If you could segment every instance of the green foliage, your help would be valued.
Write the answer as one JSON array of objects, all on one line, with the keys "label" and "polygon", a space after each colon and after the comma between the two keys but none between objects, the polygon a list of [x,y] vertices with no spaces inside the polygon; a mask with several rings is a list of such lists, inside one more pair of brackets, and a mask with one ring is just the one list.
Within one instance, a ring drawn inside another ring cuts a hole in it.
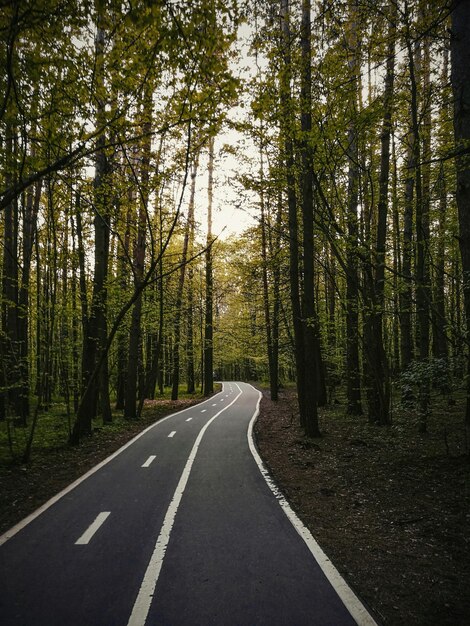
[{"label": "green foliage", "polygon": [[408,368],[401,373],[399,379],[399,386],[401,393],[401,404],[404,409],[419,411],[419,393],[422,388],[433,388],[440,394],[446,397],[450,395],[455,387],[452,375],[453,367],[453,363],[446,359],[440,358],[430,358],[425,361],[413,361]]}]

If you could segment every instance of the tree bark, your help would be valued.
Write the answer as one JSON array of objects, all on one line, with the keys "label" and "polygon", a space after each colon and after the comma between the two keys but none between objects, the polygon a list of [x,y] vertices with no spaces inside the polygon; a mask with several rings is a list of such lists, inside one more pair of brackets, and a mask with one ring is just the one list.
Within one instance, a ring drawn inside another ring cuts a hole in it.
[{"label": "tree bark", "polygon": [[349,164],[348,177],[347,226],[348,239],[347,243],[346,260],[347,271],[346,276],[346,370],[347,392],[347,413],[351,415],[362,415],[359,349],[359,283],[357,250],[358,246],[358,217],[357,213],[359,186],[358,144],[358,132],[356,127],[358,88],[359,60],[355,1],[349,0],[349,22],[346,36],[348,47],[348,63],[351,82],[351,89],[348,106],[349,122],[347,151]]},{"label": "tree bark", "polygon": [[[78,444],[81,437],[92,435],[92,419],[96,417],[100,386],[104,384],[99,378],[91,380],[97,363],[100,359],[105,341],[106,323],[108,262],[109,256],[109,217],[108,160],[105,147],[106,140],[103,132],[96,141],[96,150],[94,188],[94,268],[93,291],[90,313],[85,322],[82,359],[82,396],[70,439],[72,444]],[[103,125],[105,118],[104,57],[105,36],[104,25],[104,7],[101,0],[96,0],[97,22],[97,31],[95,44],[97,61],[96,80],[97,101],[96,120],[97,129]],[[110,409],[103,404],[102,409],[105,414]],[[106,404],[106,393],[103,399]]]},{"label": "tree bark", "polygon": [[[446,246],[445,238],[447,227],[448,204],[447,199],[447,185],[445,167],[441,162],[437,183],[437,189],[439,197],[437,235],[437,243],[435,269],[432,324],[433,328],[433,354],[435,358],[447,359],[449,354],[447,330],[445,286],[446,288],[445,269]],[[449,52],[446,46],[443,52],[444,56],[443,68],[441,76],[441,89],[445,94],[449,80]],[[446,98],[444,98],[441,113],[443,123],[451,114],[450,108]]]},{"label": "tree bark", "polygon": [[[411,87],[411,118],[414,141],[413,142],[413,154],[415,193],[416,264],[416,306],[417,328],[417,344],[419,360],[425,362],[429,357],[429,322],[430,314],[429,263],[429,212],[423,192],[423,167],[421,161],[421,137],[419,121],[419,80],[422,73],[420,42],[416,42],[415,53],[412,47],[412,40],[409,30],[409,22],[407,18],[407,33],[408,63]],[[427,416],[429,408],[429,382],[424,378],[419,385],[419,431],[425,433],[427,428]]]},{"label": "tree bark", "polygon": [[210,137],[209,142],[208,185],[208,202],[207,225],[206,251],[205,260],[205,311],[204,334],[204,363],[203,367],[204,381],[204,396],[212,395],[214,388],[213,363],[213,270],[212,247],[212,217],[213,195],[213,178],[214,156],[214,137]]},{"label": "tree bark", "polygon": [[175,306],[173,357],[172,391],[171,400],[177,400],[179,393],[180,369],[180,353],[181,331],[181,323],[183,303],[183,297],[184,289],[191,229],[192,229],[194,220],[194,200],[198,161],[197,157],[195,157],[191,177],[191,185],[190,198],[188,206],[188,214],[185,228],[182,253],[181,256],[181,265],[178,285]]},{"label": "tree bark", "polygon": [[[454,101],[454,131],[455,143],[457,151],[469,150],[470,144],[470,28],[470,2],[463,0],[455,0],[452,15],[451,54],[451,78]],[[458,210],[459,230],[459,244],[462,263],[463,285],[467,338],[470,337],[470,163],[468,154],[456,157],[457,175],[457,182],[456,197]],[[467,392],[465,420],[468,426],[470,423],[470,351],[467,344]]]},{"label": "tree bark", "polygon": [[412,279],[413,247],[413,217],[414,179],[414,149],[413,145],[415,141],[413,132],[410,130],[408,137],[407,153],[405,166],[406,170],[406,175],[404,193],[403,241],[402,263],[403,285],[400,292],[400,333],[401,369],[404,370],[409,366],[413,359],[414,355],[413,340],[412,304],[413,300]]},{"label": "tree bark", "polygon": [[[263,183],[264,179],[264,148],[263,141],[261,141],[260,148],[260,176],[262,182],[260,188],[260,219],[261,241],[261,250],[262,272],[266,342],[270,387],[270,398],[274,401],[278,401],[278,365],[274,351],[274,333],[271,309],[271,299],[269,287],[269,274],[273,261],[271,253],[268,259],[268,240],[267,231],[269,227],[268,217],[267,213],[269,209],[266,206],[265,192]],[[259,134],[263,134],[262,127]],[[274,267],[271,272],[274,274]]]},{"label": "tree bark", "polygon": [[281,124],[281,132],[283,140],[287,193],[289,233],[289,274],[291,307],[292,311],[297,394],[299,410],[299,420],[302,427],[306,427],[305,395],[306,381],[305,374],[304,343],[301,306],[299,280],[299,232],[297,210],[297,201],[295,185],[295,162],[294,157],[292,100],[290,83],[291,79],[291,36],[289,20],[289,0],[281,0],[280,5],[281,35],[281,51],[282,63],[279,88],[280,92]]},{"label": "tree bark", "polygon": [[[137,227],[136,239],[134,245],[134,256],[133,260],[134,270],[134,289],[139,290],[143,280],[145,260],[148,212],[150,167],[152,103],[153,90],[150,84],[146,83],[141,114],[142,141],[140,147],[140,172],[134,170],[133,176],[140,175],[140,181],[135,181],[139,188]],[[126,382],[124,416],[127,419],[134,420],[139,417],[139,411],[137,406],[138,382],[143,367],[141,351],[142,334],[141,329],[142,303],[142,291],[141,289],[132,309],[129,337],[127,376]],[[142,395],[144,390],[140,389]]]},{"label": "tree bark", "polygon": [[311,98],[311,5],[310,0],[302,0],[301,44],[302,60],[301,83],[301,128],[302,134],[301,149],[302,211],[303,235],[303,304],[302,318],[304,343],[303,343],[305,372],[304,424],[306,435],[313,437],[320,436],[317,407],[318,401],[318,392],[320,385],[320,369],[317,365],[320,351],[319,328],[315,303],[314,232],[313,168],[311,140],[310,136],[312,131]]},{"label": "tree bark", "polygon": [[375,276],[373,280],[373,291],[371,305],[367,314],[370,327],[368,335],[369,343],[366,348],[370,374],[368,398],[369,421],[385,425],[390,424],[389,408],[390,396],[389,369],[387,356],[384,344],[383,327],[385,276],[388,200],[389,177],[390,171],[390,144],[392,125],[396,26],[398,9],[396,2],[392,1],[389,6],[389,13],[390,25],[388,33],[389,41],[387,49],[386,71],[383,102],[383,120],[381,138],[380,172],[379,179],[379,195],[377,209],[377,229],[375,259]]},{"label": "tree bark", "polygon": [[[187,364],[187,393],[191,394],[195,392],[195,366],[194,343],[194,273],[193,266],[190,262],[188,269],[188,295],[187,318],[187,344],[186,348]],[[194,214],[195,206],[195,201],[196,183],[199,155],[196,155],[193,170],[191,176],[190,205],[188,210],[189,230],[189,238],[188,249],[189,259],[194,255],[195,220]]]}]

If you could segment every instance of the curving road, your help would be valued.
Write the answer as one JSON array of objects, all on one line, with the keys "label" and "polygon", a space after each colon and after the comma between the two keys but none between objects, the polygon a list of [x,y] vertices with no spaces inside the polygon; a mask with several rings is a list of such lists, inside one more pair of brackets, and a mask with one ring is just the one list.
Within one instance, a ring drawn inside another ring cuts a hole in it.
[{"label": "curving road", "polygon": [[13,529],[0,538],[0,623],[4,626],[136,626],[140,625],[185,626],[254,626],[351,625],[372,626],[375,622],[273,486],[254,447],[251,429],[258,410],[260,393],[247,383],[224,383],[222,392],[204,402],[159,421]]}]

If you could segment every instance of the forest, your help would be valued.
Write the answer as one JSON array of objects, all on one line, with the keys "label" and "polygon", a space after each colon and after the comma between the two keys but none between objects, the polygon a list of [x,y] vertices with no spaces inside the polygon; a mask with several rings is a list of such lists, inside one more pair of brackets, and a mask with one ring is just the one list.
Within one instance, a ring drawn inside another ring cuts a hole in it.
[{"label": "forest", "polygon": [[[115,2],[111,0],[19,0],[5,4],[0,16],[2,66],[0,115],[1,209],[1,248],[0,423],[13,455],[16,432],[26,430],[26,459],[30,453],[37,423],[49,411],[64,425],[64,440],[76,444],[119,411],[127,420],[138,420],[145,402],[169,392],[175,401],[181,392],[211,394],[215,379],[268,380],[273,401],[281,387],[296,382],[299,421],[307,436],[319,436],[318,407],[341,400],[348,415],[365,415],[371,424],[390,425],[396,402],[411,408],[417,431],[425,433],[435,397],[466,398],[462,419],[470,424],[470,292],[469,121],[468,2],[416,0],[290,0],[224,0]],[[245,229],[227,236],[213,228],[214,215],[231,209],[232,221],[252,215]],[[228,159],[236,163],[234,174],[223,179],[220,170]]]}]

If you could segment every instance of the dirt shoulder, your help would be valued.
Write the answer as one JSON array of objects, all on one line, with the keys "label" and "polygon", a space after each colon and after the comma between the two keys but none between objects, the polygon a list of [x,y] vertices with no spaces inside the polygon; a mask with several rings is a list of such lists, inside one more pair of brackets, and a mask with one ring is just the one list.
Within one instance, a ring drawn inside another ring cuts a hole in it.
[{"label": "dirt shoulder", "polygon": [[470,461],[459,406],[445,415],[445,430],[440,424],[443,415],[431,418],[428,435],[418,435],[410,416],[401,416],[389,430],[369,425],[365,418],[346,418],[342,407],[322,409],[320,419],[323,438],[313,440],[305,438],[297,424],[295,394],[284,390],[278,403],[273,402],[264,394],[255,432],[260,453],[277,483],[295,510],[350,585],[374,612],[377,619],[386,625],[467,626],[470,622]]}]

